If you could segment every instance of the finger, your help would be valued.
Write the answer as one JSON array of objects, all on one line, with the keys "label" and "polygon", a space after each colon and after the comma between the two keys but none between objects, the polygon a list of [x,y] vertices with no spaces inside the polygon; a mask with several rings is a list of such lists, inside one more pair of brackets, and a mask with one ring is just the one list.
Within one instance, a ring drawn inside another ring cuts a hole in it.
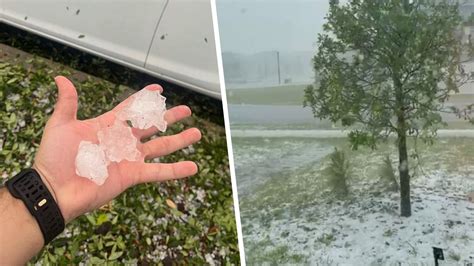
[{"label": "finger", "polygon": [[134,184],[138,184],[142,183],[163,181],[177,179],[187,177],[196,174],[198,170],[197,166],[194,162],[190,161],[181,161],[183,162],[169,163],[143,163],[143,165],[138,168],[139,170],[137,175],[135,175],[136,180],[135,180]]},{"label": "finger", "polygon": [[72,120],[76,120],[78,101],[78,97],[77,92],[72,82],[66,78],[62,76],[58,76],[54,79],[58,89],[58,99],[56,103],[52,118],[63,122]]},{"label": "finger", "polygon": [[166,155],[188,146],[200,140],[201,138],[201,132],[196,128],[192,128],[175,135],[170,136],[166,136],[154,139],[147,142],[143,145],[145,156],[148,159]]},{"label": "finger", "polygon": [[[138,92],[135,92],[116,106],[115,107],[112,111],[117,112],[121,110],[126,106],[127,106],[129,102],[133,100],[133,96]],[[151,84],[146,86],[141,90],[145,90],[146,89],[152,91],[158,90],[161,94],[163,92],[163,88],[160,85],[156,84]]]},{"label": "finger", "polygon": [[167,110],[164,117],[168,124],[169,125],[171,125],[185,118],[190,116],[192,113],[191,109],[188,106],[184,105],[180,105]]},{"label": "finger", "polygon": [[142,90],[146,89],[152,91],[156,90],[160,91],[161,94],[163,92],[163,88],[158,84],[151,84],[146,86],[145,86]]},{"label": "finger", "polygon": [[[181,105],[172,108],[166,111],[164,117],[167,122],[168,126],[169,126],[181,120],[190,116],[192,112],[191,113],[191,109],[187,106],[185,105]],[[152,128],[145,129],[141,129],[133,128],[132,130],[134,134],[140,138],[144,138],[149,137],[157,133],[158,129],[155,127],[150,127]]]}]

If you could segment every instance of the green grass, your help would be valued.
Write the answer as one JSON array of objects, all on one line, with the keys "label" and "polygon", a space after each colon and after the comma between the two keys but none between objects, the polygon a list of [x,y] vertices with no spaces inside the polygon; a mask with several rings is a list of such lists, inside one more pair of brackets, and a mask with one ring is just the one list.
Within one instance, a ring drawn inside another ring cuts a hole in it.
[{"label": "green grass", "polygon": [[[245,104],[268,105],[302,105],[304,96],[304,91],[307,85],[284,85],[280,86],[264,87],[256,88],[234,89],[227,89],[227,93],[228,103],[235,104]],[[453,103],[462,102],[469,102],[474,103],[474,94],[454,94],[450,96],[449,102]]]},{"label": "green grass", "polygon": [[[160,265],[172,262],[190,265],[201,265],[206,263],[205,256],[212,253],[218,264],[240,264],[224,127],[209,121],[208,117],[194,116],[183,123],[179,123],[169,128],[168,134],[174,134],[186,127],[195,126],[201,129],[203,137],[199,143],[194,145],[194,151],[182,151],[160,158],[162,162],[178,161],[183,159],[197,161],[200,170],[198,174],[188,179],[155,184],[141,185],[130,189],[101,209],[83,216],[67,225],[65,232],[44,248],[38,256],[32,260],[30,264],[51,265],[102,264],[117,264]],[[53,77],[58,74],[72,76],[79,94],[79,119],[96,116],[110,109],[130,92],[130,88],[94,77],[32,55],[11,52],[0,46],[3,61],[0,65],[0,130],[0,177],[0,184],[23,168],[31,165],[40,141],[44,125],[51,114],[57,95]],[[178,209],[173,209],[164,204],[168,198],[178,204]],[[187,102],[177,102],[181,104],[190,104]],[[203,201],[197,200],[199,194]]]},{"label": "green grass", "polygon": [[284,85],[282,86],[241,89],[227,89],[227,97],[228,103],[233,104],[245,104],[268,105],[298,105],[302,106],[304,94],[304,90],[307,85]]},{"label": "green grass", "polygon": [[260,243],[249,243],[249,249],[253,251],[246,254],[246,261],[248,265],[284,265],[307,264],[308,262],[306,257],[302,255],[298,254],[289,254],[289,247],[284,245],[277,246],[268,239],[258,242]]},{"label": "green grass", "polygon": [[[278,214],[283,209],[296,216],[300,215],[299,210],[305,206],[317,204],[322,198],[330,195],[326,180],[325,168],[330,162],[329,154],[320,161],[291,172],[282,172],[269,175],[266,181],[253,189],[254,193],[250,196],[240,199],[240,209],[243,221],[252,217],[259,220],[266,219],[273,214]],[[331,147],[335,147],[344,152],[353,166],[351,176],[355,183],[362,180],[370,180],[377,181],[380,177],[380,168],[384,163],[386,156],[390,154],[392,161],[397,161],[397,153],[393,138],[381,144],[374,150],[367,148],[361,148],[356,151],[352,150],[347,140],[341,138],[315,139],[294,139],[281,138],[272,140],[273,145],[279,145],[283,146],[285,141],[300,141],[306,143],[321,142]],[[411,170],[420,162],[424,170],[444,168],[448,171],[461,171],[462,167],[471,165],[474,146],[472,139],[466,138],[441,138],[433,145],[424,144],[420,140],[416,146],[420,156],[419,162],[412,158],[410,164]],[[262,138],[233,138],[233,145],[241,148],[250,147],[254,145],[262,145]],[[409,143],[409,154],[415,154],[414,143],[410,138]],[[393,164],[394,169],[397,170],[398,164]],[[423,173],[416,172],[414,178]],[[257,215],[264,212],[264,216]]]},{"label": "green grass", "polygon": [[[266,234],[261,229],[271,226],[272,222],[280,220],[280,223],[289,219],[305,219],[309,221],[316,221],[324,218],[325,214],[320,212],[315,208],[309,213],[307,208],[336,201],[351,205],[358,199],[350,196],[343,201],[337,200],[326,183],[327,177],[324,172],[331,159],[329,155],[321,160],[292,171],[284,171],[267,176],[266,181],[254,187],[252,194],[240,198],[240,209],[244,241],[248,236],[255,239],[255,234]],[[309,144],[313,142],[325,143],[329,148],[328,154],[336,147],[345,153],[353,166],[351,176],[354,184],[364,184],[363,186],[353,187],[359,195],[373,190],[368,186],[377,185],[380,179],[380,167],[384,165],[384,161],[387,155],[391,156],[391,161],[397,162],[397,153],[393,138],[379,145],[376,150],[361,148],[356,151],[351,150],[347,139],[307,139],[275,138],[270,141],[274,146],[284,147],[286,141],[298,141]],[[472,174],[472,151],[474,147],[474,141],[469,138],[441,138],[433,145],[428,145],[420,142],[417,144],[422,168],[425,172],[431,170],[443,170],[458,174]],[[251,265],[260,265],[266,263],[273,265],[278,262],[268,255],[277,249],[274,244],[269,241],[251,242],[247,240],[245,244],[247,259],[257,263]],[[253,146],[268,145],[260,138],[233,138],[234,149],[249,149]],[[425,174],[419,171],[413,172],[418,162],[411,158],[410,165],[413,181]],[[318,241],[324,245],[330,245],[334,239],[332,235],[323,235]],[[413,139],[409,139],[409,155],[415,152]],[[287,257],[294,256],[301,256],[288,251],[280,250]],[[385,236],[390,236],[393,232],[385,231]],[[394,164],[392,168],[397,169],[398,164]],[[282,238],[288,237],[282,231]],[[366,196],[376,196],[371,193]]]}]

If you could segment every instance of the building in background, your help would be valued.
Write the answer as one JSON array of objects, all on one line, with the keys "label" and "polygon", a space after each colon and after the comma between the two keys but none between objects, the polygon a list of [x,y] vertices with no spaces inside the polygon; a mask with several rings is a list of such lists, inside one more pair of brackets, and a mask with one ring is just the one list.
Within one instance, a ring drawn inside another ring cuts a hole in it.
[{"label": "building in background", "polygon": [[250,54],[244,54],[232,52],[225,52],[222,54],[223,58],[223,63],[225,71],[225,79],[228,88],[245,88],[264,87],[293,84],[308,84],[314,81],[314,75],[311,62],[313,54],[313,51],[290,52],[267,51]]}]

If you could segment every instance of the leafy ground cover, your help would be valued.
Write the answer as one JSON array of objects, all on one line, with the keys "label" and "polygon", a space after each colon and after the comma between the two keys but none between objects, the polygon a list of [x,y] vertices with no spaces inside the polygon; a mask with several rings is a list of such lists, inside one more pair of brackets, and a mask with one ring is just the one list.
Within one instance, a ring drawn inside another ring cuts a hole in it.
[{"label": "leafy ground cover", "polygon": [[[225,134],[219,115],[222,111],[218,101],[184,91],[185,97],[170,86],[164,86],[170,105],[187,104],[198,113],[183,123],[172,126],[166,134],[173,134],[186,127],[195,126],[201,129],[203,137],[199,143],[160,159],[164,162],[187,159],[197,161],[200,170],[197,175],[184,180],[138,186],[129,190],[99,210],[83,216],[69,224],[61,235],[44,249],[31,263],[46,264],[79,264],[131,263],[140,265],[205,264],[239,265],[239,257]],[[78,118],[82,119],[98,115],[110,109],[133,91],[148,82],[158,82],[149,77],[121,83],[123,76],[119,79],[105,61],[98,59],[91,67],[78,62],[90,57],[75,51],[70,52],[80,58],[68,64],[69,55],[62,57],[63,52],[70,48],[56,48],[57,44],[49,43],[45,48],[43,42],[37,43],[35,37],[27,34],[27,38],[9,35],[2,31],[2,42],[32,52],[27,54],[5,45],[0,46],[0,184],[20,170],[31,165],[42,134],[42,129],[53,110],[56,94],[53,77],[58,74],[73,77],[80,96]],[[89,72],[103,72],[98,78],[72,68],[76,64]],[[131,79],[142,77],[136,72],[127,76]],[[43,55],[60,62],[52,62],[38,55]],[[134,81],[137,85],[130,86]]]}]

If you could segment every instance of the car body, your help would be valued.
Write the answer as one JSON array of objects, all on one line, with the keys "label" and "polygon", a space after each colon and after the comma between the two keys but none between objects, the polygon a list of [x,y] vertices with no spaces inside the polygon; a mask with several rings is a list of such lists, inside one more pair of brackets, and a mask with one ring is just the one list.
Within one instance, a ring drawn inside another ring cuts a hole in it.
[{"label": "car body", "polygon": [[119,1],[103,0],[53,0],[47,1],[25,0],[1,0],[0,5],[0,21],[112,61],[216,98],[220,98],[220,91],[215,41],[210,0],[123,0]]}]

